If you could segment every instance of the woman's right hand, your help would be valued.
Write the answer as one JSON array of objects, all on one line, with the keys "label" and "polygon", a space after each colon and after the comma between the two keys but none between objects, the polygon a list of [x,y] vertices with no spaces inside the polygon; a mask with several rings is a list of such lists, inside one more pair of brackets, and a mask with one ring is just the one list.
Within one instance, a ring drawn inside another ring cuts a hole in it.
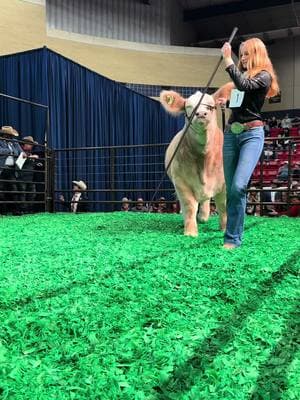
[{"label": "woman's right hand", "polygon": [[216,99],[216,105],[220,105],[221,107],[226,105],[227,99],[224,97],[220,97]]},{"label": "woman's right hand", "polygon": [[231,58],[231,54],[232,52],[230,43],[226,42],[226,44],[225,42],[221,49],[222,55],[224,59],[227,58]]}]

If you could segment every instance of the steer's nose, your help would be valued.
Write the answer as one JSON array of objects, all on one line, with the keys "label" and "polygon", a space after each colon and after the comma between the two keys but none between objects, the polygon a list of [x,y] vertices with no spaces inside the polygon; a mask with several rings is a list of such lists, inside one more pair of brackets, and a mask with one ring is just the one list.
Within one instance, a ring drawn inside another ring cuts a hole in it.
[{"label": "steer's nose", "polygon": [[207,112],[198,112],[200,111],[196,112],[196,116],[199,117],[206,117],[207,116]]}]

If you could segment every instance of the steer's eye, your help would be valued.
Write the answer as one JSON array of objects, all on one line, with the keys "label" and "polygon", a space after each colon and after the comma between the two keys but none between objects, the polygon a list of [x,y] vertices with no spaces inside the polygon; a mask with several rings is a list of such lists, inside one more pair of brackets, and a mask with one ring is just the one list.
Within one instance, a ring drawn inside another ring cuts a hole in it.
[{"label": "steer's eye", "polygon": [[216,107],[208,105],[206,106],[207,110],[212,111],[214,111],[212,110]]},{"label": "steer's eye", "polygon": [[193,110],[193,107],[191,106],[186,106],[186,112],[189,116],[192,112]]}]

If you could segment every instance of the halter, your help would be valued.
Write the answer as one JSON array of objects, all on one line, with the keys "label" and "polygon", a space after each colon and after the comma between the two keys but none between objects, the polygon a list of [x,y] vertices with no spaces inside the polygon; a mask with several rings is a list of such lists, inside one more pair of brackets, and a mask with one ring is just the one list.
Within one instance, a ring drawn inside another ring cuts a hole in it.
[{"label": "halter", "polygon": [[[207,107],[209,111],[213,111],[215,109],[216,111],[217,107],[215,106],[213,106],[209,104],[201,102],[201,105],[203,105]],[[185,113],[185,115],[189,120],[190,116],[188,116],[186,108],[186,101],[184,107]],[[195,107],[191,106],[189,107],[193,108]]]}]

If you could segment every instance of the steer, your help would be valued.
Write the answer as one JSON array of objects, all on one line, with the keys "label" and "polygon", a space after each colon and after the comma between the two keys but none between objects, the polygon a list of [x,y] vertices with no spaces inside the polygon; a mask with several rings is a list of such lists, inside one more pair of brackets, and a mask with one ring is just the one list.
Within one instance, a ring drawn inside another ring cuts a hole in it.
[{"label": "steer", "polygon": [[[198,107],[192,122],[168,170],[168,174],[175,188],[177,196],[180,202],[184,220],[184,234],[188,236],[198,236],[197,217],[198,207],[200,203],[199,222],[207,222],[210,212],[210,200],[213,196],[215,201],[220,220],[220,227],[223,231],[226,226],[226,193],[222,158],[223,132],[218,128],[217,123],[215,102],[212,96],[205,94],[201,103]],[[160,97],[161,103],[168,112],[174,115],[185,113],[188,118],[203,94],[198,91],[187,99],[183,98],[180,94],[172,91],[162,91]],[[165,164],[167,168],[189,121],[186,117],[185,126],[175,135],[167,149],[165,159]]]}]

